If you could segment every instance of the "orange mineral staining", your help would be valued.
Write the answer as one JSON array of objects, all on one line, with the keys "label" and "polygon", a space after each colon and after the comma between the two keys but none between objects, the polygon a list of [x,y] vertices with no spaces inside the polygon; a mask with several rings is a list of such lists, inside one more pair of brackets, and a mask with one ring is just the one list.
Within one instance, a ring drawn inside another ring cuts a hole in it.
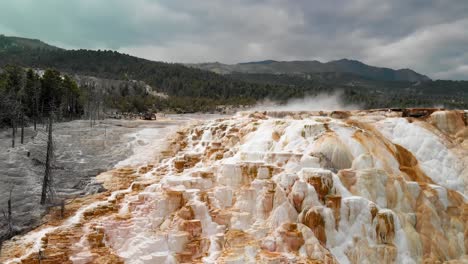
[{"label": "orange mineral staining", "polygon": [[120,168],[102,174],[97,177],[107,191],[96,195],[78,199],[67,205],[64,219],[59,218],[55,209],[45,219],[48,223],[29,233],[6,242],[3,247],[0,263],[37,263],[41,255],[43,263],[357,263],[467,263],[468,241],[467,165],[468,141],[466,112],[435,109],[376,109],[378,110],[301,112],[244,112],[233,117],[197,123],[176,133],[168,141],[170,146],[156,163],[134,168]]}]

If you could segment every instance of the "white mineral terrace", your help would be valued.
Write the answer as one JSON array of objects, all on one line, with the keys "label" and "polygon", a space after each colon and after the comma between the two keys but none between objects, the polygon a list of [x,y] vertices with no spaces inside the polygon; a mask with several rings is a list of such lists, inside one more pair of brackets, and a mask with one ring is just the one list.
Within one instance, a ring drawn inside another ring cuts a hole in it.
[{"label": "white mineral terrace", "polygon": [[[468,263],[468,140],[467,113],[462,111],[439,111],[427,109],[402,111],[296,112],[240,113],[233,117],[202,122],[179,131],[168,140],[170,144],[161,161],[138,168],[125,168],[104,177],[110,186],[126,179],[131,183],[130,187],[110,189],[109,195],[81,207],[69,218],[54,226],[44,226],[7,242],[0,258],[5,263],[38,263],[39,249],[44,257],[43,263],[180,263],[187,262],[210,263],[411,263],[434,262]],[[141,148],[141,155],[156,155],[150,150]]]}]

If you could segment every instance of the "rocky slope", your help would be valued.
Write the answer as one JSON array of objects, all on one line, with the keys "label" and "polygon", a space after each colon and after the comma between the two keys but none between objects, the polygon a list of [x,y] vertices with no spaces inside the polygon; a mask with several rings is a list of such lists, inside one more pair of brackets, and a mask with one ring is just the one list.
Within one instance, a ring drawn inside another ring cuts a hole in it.
[{"label": "rocky slope", "polygon": [[178,263],[182,262],[227,263],[433,263],[441,262],[462,263],[468,262],[468,141],[467,112],[429,109],[406,109],[377,111],[293,112],[241,113],[234,117],[202,122],[180,131],[171,138],[169,147],[159,162],[140,167],[123,168],[105,173],[97,177],[109,191],[75,201],[66,208],[68,218],[60,219],[52,212],[48,217],[49,223],[23,236],[16,237],[5,244],[0,261],[7,263],[37,263],[40,257],[44,263]]}]

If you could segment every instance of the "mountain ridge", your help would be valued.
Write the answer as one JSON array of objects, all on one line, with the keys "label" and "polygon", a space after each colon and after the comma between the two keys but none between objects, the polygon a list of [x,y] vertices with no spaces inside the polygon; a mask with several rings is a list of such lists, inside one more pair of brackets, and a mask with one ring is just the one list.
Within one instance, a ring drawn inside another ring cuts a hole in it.
[{"label": "mountain ridge", "polygon": [[[229,65],[219,63],[205,63],[206,68],[213,65],[227,74],[220,74],[194,66],[178,63],[170,63],[149,60],[110,50],[91,50],[87,49],[71,50],[54,47],[39,40],[0,36],[0,40],[4,39],[9,43],[0,54],[0,69],[9,65],[37,69],[55,69],[70,76],[80,75],[112,80],[141,81],[150,86],[152,92],[163,93],[169,97],[165,100],[149,98],[146,92],[130,97],[118,87],[109,87],[113,90],[109,105],[122,111],[142,105],[143,99],[153,102],[145,105],[152,105],[156,109],[169,109],[179,112],[214,111],[227,105],[251,105],[266,98],[283,103],[292,98],[301,98],[326,93],[330,94],[337,91],[343,91],[343,102],[360,105],[364,108],[409,107],[443,105],[449,108],[466,108],[468,95],[468,81],[432,80],[411,71],[398,71],[389,69],[372,67],[361,62],[344,59],[326,64],[316,61],[286,63],[288,74],[279,74],[269,66],[283,63],[271,60],[246,63],[240,67],[263,68],[270,68],[269,73],[243,73],[233,72]],[[318,65],[323,68],[305,74],[303,65],[309,66]],[[402,77],[405,81],[394,81]],[[352,70],[347,70],[350,66]]]},{"label": "mountain ridge", "polygon": [[322,62],[315,60],[300,60],[284,61],[268,60],[256,61],[233,64],[225,64],[218,62],[211,63],[185,64],[185,65],[222,74],[229,74],[237,72],[242,73],[256,73],[279,74],[297,74],[320,73],[330,72],[351,73],[375,80],[390,81],[408,81],[412,82],[427,81],[432,80],[427,76],[419,73],[411,69],[406,68],[398,69],[394,69],[383,67],[377,67],[369,65],[357,60],[344,58],[339,60],[334,60],[327,62]]},{"label": "mountain ridge", "polygon": [[56,50],[63,50],[63,49],[46,43],[38,39],[34,39],[21,37],[11,36],[6,36],[2,34],[0,34],[0,52],[4,52],[11,51],[17,49],[33,49]]},{"label": "mountain ridge", "polygon": [[[237,72],[242,73],[292,74],[299,74],[301,75],[313,73],[328,73],[332,72],[343,73],[350,73],[374,80],[389,81],[408,81],[413,82],[430,81],[430,78],[411,69],[394,69],[382,67],[377,67],[369,65],[357,60],[342,58],[344,59],[334,60],[327,62],[321,62],[317,60],[297,60],[287,61],[267,60],[246,62],[234,64],[226,64],[218,62],[211,62],[195,64],[182,64],[192,68],[196,68],[221,74],[228,74]],[[46,43],[38,39],[0,35],[0,52],[4,53],[13,52],[20,52],[28,50],[67,51],[75,51],[60,48]],[[143,60],[157,62],[143,58],[134,57]]]}]

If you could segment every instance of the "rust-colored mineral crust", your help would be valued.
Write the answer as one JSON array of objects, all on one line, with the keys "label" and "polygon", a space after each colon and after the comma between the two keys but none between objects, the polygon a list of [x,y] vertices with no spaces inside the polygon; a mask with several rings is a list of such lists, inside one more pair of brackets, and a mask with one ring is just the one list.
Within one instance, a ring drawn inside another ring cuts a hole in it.
[{"label": "rust-colored mineral crust", "polygon": [[0,263],[40,263],[72,263],[366,263],[468,263],[468,143],[467,112],[435,109],[379,109],[366,111],[300,112],[244,112],[230,118],[200,122],[177,132],[169,141],[169,148],[161,153],[164,158],[155,164],[117,169],[97,176],[108,191],[95,195],[78,199],[66,206],[63,220],[56,209],[44,218],[46,224],[28,233],[5,242],[1,254]]}]

